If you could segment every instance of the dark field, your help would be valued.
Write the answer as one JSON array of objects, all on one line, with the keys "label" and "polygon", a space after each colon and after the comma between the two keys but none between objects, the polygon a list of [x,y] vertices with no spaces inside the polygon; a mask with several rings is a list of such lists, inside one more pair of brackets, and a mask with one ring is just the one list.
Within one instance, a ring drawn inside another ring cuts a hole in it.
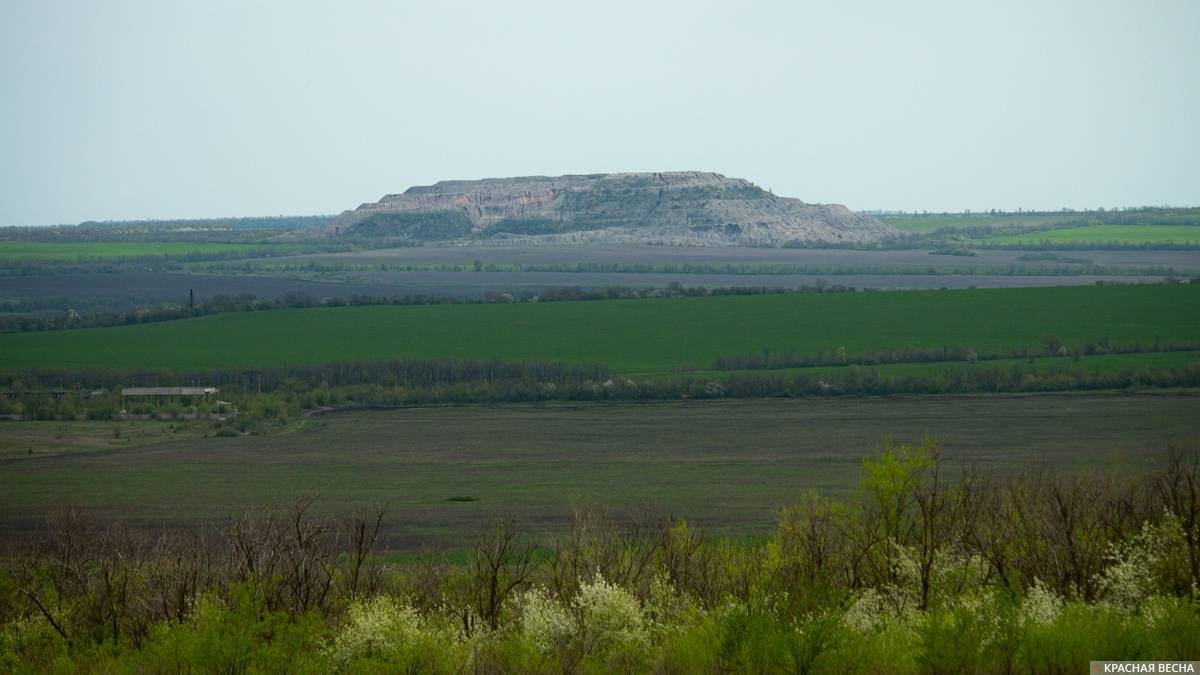
[{"label": "dark field", "polygon": [[969,465],[1006,472],[1084,466],[1090,469],[1150,469],[1171,442],[1192,448],[1200,442],[1200,394],[1117,395],[1092,394],[997,397],[934,397],[891,399],[761,401],[427,408],[336,413],[313,418],[304,431],[257,437],[192,439],[116,449],[0,460],[6,490],[0,491],[0,532],[15,533],[33,526],[46,511],[70,502],[84,505],[96,517],[124,520],[146,527],[178,527],[200,520],[219,520],[249,507],[286,504],[301,494],[320,492],[320,509],[336,515],[381,499],[390,501],[389,544],[396,550],[463,546],[481,524],[496,514],[510,515],[537,530],[558,529],[568,520],[572,502],[589,501],[623,510],[648,501],[718,532],[740,536],[761,532],[772,523],[776,510],[810,489],[841,495],[854,488],[860,462],[884,437],[915,443],[926,431],[943,439],[951,466]]},{"label": "dark field", "polygon": [[[645,289],[674,285],[711,287],[732,286],[799,288],[838,284],[857,288],[898,289],[1086,285],[1101,281],[1158,281],[1162,276],[1140,274],[1150,268],[1174,270],[1179,276],[1200,273],[1200,253],[1189,251],[1083,251],[1069,256],[1089,263],[1066,263],[1054,260],[1019,260],[1029,252],[998,250],[979,251],[977,256],[930,255],[926,250],[871,251],[746,248],[694,248],[647,246],[426,246],[331,254],[320,254],[186,265],[195,274],[147,270],[100,273],[55,271],[17,276],[0,276],[0,301],[32,301],[45,310],[92,312],[120,312],[139,306],[186,302],[189,289],[202,301],[216,295],[246,293],[272,300],[290,292],[344,299],[354,296],[395,297],[414,295],[473,300],[490,293],[540,293],[553,287],[574,286],[592,289],[619,286]],[[700,266],[689,272],[649,273],[544,271],[403,270],[395,266],[473,266],[475,262],[505,266],[597,264]],[[755,273],[717,273],[713,266],[746,266]],[[1089,265],[1097,266],[1096,273],[1059,275],[1058,269],[1081,270]],[[292,268],[311,263],[333,267],[318,271]],[[779,274],[783,266],[801,267],[795,273]],[[364,269],[381,265],[394,269]]]},{"label": "dark field", "polygon": [[351,272],[346,276],[355,283],[374,282],[389,290],[388,294],[426,293],[431,295],[463,298],[478,297],[488,291],[518,294],[524,291],[540,291],[551,288],[571,286],[594,289],[607,287],[664,288],[672,284],[713,288],[735,286],[797,289],[839,285],[861,289],[881,289],[885,290],[955,288],[1001,288],[1090,285],[1098,281],[1136,283],[1161,281],[1162,277],[1115,275],[1062,276],[951,274],[726,274],[524,272],[454,272],[386,271],[382,272]]},{"label": "dark field", "polygon": [[[475,261],[499,264],[557,264],[583,262],[613,263],[725,265],[732,264],[839,266],[895,266],[982,267],[1017,264],[1028,251],[1004,250],[981,250],[976,257],[932,255],[926,250],[879,250],[746,248],[587,245],[583,246],[482,246],[426,246],[273,258],[261,261],[272,263],[318,261],[351,264],[471,264]],[[1134,267],[1158,265],[1183,269],[1200,269],[1200,253],[1192,251],[1086,251],[1071,255],[1090,260],[1095,264]]]},{"label": "dark field", "polygon": [[126,272],[117,274],[97,273],[74,273],[0,277],[0,300],[35,300],[53,303],[62,309],[74,308],[80,311],[122,311],[136,306],[168,302],[186,305],[189,290],[194,290],[197,302],[219,295],[235,295],[247,293],[263,299],[273,299],[290,292],[300,292],[316,297],[348,298],[353,295],[386,296],[405,293],[389,287],[376,284],[346,283],[335,281],[325,282],[279,276],[249,276],[155,272]]},{"label": "dark field", "polygon": [[288,293],[303,293],[314,297],[348,299],[355,295],[377,298],[417,295],[475,301],[488,293],[538,293],[571,285],[592,290],[616,286],[644,289],[664,288],[672,284],[710,287],[739,286],[796,288],[838,284],[863,289],[993,288],[1068,285],[1090,285],[1102,280],[1129,283],[1159,281],[1159,277],[1131,276],[1015,276],[898,274],[894,275],[776,275],[589,273],[545,272],[461,272],[416,271],[410,272],[348,272],[348,281],[268,276],[133,272],[117,274],[85,273],[0,277],[0,300],[32,300],[54,310],[101,311],[122,312],[138,306],[187,302],[190,289],[199,302],[218,295],[252,294],[258,298],[272,300]]}]

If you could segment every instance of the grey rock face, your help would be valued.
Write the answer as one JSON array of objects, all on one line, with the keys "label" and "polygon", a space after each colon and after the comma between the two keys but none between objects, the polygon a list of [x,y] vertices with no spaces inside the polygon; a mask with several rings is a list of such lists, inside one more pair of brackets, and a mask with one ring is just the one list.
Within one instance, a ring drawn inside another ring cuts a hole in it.
[{"label": "grey rock face", "polygon": [[874,241],[897,234],[894,228],[835,204],[809,204],[793,198],[779,197],[744,180],[706,172],[661,172],[500,178],[469,181],[443,181],[431,186],[419,186],[345,212],[324,229],[331,235],[445,240],[483,237],[493,241],[574,243],[583,242],[624,243],[656,243],[678,245],[780,245],[787,242],[822,243],[861,243]]}]

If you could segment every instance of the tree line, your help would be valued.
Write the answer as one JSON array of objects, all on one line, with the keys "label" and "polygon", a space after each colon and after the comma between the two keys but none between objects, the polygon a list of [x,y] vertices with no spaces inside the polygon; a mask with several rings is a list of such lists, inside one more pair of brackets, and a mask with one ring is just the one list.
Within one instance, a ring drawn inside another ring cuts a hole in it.
[{"label": "tree line", "polygon": [[[246,242],[254,245],[243,249],[211,252],[197,251],[183,253],[139,254],[116,256],[70,256],[62,259],[40,258],[14,258],[0,259],[0,273],[6,276],[27,276],[76,273],[109,274],[143,271],[180,271],[191,265],[251,258],[266,258],[298,255],[297,250],[277,243]],[[306,253],[332,253],[350,250],[345,244],[327,244],[308,246]],[[198,243],[209,243],[209,239]]]},{"label": "tree line", "polygon": [[1043,335],[1042,346],[1020,345],[1006,349],[980,349],[958,345],[953,346],[888,348],[862,352],[850,353],[843,347],[802,355],[791,351],[773,353],[767,347],[756,353],[718,357],[711,366],[716,370],[761,370],[855,365],[870,366],[887,364],[956,362],[975,363],[979,361],[1071,357],[1078,361],[1085,356],[1200,351],[1200,340],[1179,340],[1165,341],[1157,337],[1150,342],[1135,341],[1117,344],[1107,337],[1074,345],[1067,345],[1056,334]]},{"label": "tree line", "polygon": [[76,225],[33,226],[12,226],[0,227],[0,241],[74,242],[125,241],[228,241],[217,237],[233,237],[240,241],[278,235],[281,231],[303,229],[322,225],[332,220],[334,216],[277,216],[273,217],[241,217],[198,219],[158,219],[115,221],[85,221]]},{"label": "tree line", "polygon": [[[169,418],[214,418],[243,432],[260,423],[282,422],[310,410],[334,406],[402,407],[411,405],[562,401],[638,401],[737,398],[781,398],[931,394],[1018,393],[1200,387],[1200,361],[1182,367],[1158,369],[1132,368],[1111,372],[1090,372],[1075,363],[1045,367],[964,367],[951,365],[914,374],[893,375],[871,366],[853,365],[813,374],[799,370],[750,370],[717,376],[689,371],[633,378],[616,374],[605,364],[589,363],[414,360],[347,362],[254,369],[169,370],[55,369],[8,370],[0,373],[0,414],[19,419],[120,419],[130,414]],[[217,386],[226,407],[206,399],[123,399],[119,389],[129,386]],[[232,419],[227,416],[230,406],[238,411]]]},{"label": "tree line", "polygon": [[[1184,274],[1172,266],[1156,265],[1133,266],[1095,264],[1090,261],[1081,264],[1076,260],[1054,258],[1053,260],[1072,264],[1054,265],[1000,264],[951,267],[940,264],[918,265],[879,265],[875,264],[828,265],[762,263],[667,263],[663,264],[602,262],[554,263],[408,263],[352,263],[319,261],[283,262],[242,261],[209,265],[205,270],[217,273],[289,273],[334,274],[352,272],[469,272],[492,273],[498,272],[590,274],[631,274],[796,275],[816,276],[881,275],[1064,276],[1167,276]],[[962,247],[939,247],[930,252],[947,255],[975,257],[974,252]],[[1029,246],[1036,251],[1046,247]],[[998,248],[1013,248],[1006,244]],[[972,246],[983,247],[973,242]]]}]

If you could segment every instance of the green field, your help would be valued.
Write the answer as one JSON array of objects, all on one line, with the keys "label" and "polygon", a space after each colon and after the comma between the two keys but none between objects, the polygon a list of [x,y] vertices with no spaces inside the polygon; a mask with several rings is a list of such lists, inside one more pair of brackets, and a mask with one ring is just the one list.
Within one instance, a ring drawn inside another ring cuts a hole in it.
[{"label": "green field", "polygon": [[1200,243],[1200,226],[1180,225],[1090,225],[1086,226],[990,237],[982,241],[993,243],[1008,243],[1037,244],[1045,241],[1057,244],[1088,244],[1097,243],[1140,244],[1160,244],[1164,243],[1191,244]]},{"label": "green field", "polygon": [[[950,465],[1013,472],[1036,466],[1150,469],[1171,441],[1189,448],[1200,441],[1196,415],[1198,395],[1149,395],[1092,394],[737,401],[441,407],[341,413],[315,417],[302,432],[232,438],[191,438],[109,449],[103,433],[95,449],[51,456],[53,442],[43,439],[36,454],[0,460],[0,536],[25,528],[59,505],[77,503],[102,520],[125,520],[151,528],[222,520],[247,508],[287,504],[302,494],[321,493],[320,511],[339,516],[376,501],[390,501],[388,544],[398,550],[465,546],[488,518],[502,513],[537,531],[565,527],[573,503],[593,501],[624,511],[646,501],[724,534],[751,535],[769,529],[779,507],[792,503],[807,489],[843,496],[853,488],[864,458],[889,434],[899,442],[914,442],[927,432],[942,437]],[[57,423],[33,423],[12,428],[12,435],[61,434]],[[105,423],[124,426],[126,432],[154,431],[143,423]],[[11,429],[0,421],[0,435]]]},{"label": "green field", "polygon": [[301,253],[307,248],[300,245],[269,245],[245,243],[188,242],[33,242],[0,241],[0,260],[12,261],[31,260],[72,260],[102,258],[123,258],[144,256],[234,253],[251,253],[269,250],[292,253]]},{"label": "green field", "polygon": [[1200,339],[1200,285],[1180,284],[824,294],[799,294],[551,303],[320,308],[223,314],[189,320],[109,328],[0,335],[0,367],[127,368],[205,368],[399,358],[525,359],[604,362],[620,372],[651,373],[686,367],[708,368],[718,356],[742,355],[763,350],[804,354],[845,347],[851,354],[891,347],[962,345],[986,351],[1042,344],[1043,336],[1054,333],[1068,346],[1108,338],[1115,343]]}]

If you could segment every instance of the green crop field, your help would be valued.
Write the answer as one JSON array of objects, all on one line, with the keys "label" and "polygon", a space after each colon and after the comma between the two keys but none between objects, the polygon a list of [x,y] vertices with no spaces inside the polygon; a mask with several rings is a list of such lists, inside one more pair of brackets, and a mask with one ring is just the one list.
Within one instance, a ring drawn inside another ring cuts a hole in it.
[{"label": "green crop field", "polygon": [[[110,443],[100,427],[91,449],[55,454],[53,438],[34,438],[60,434],[57,423],[25,423],[11,430],[16,448],[35,447],[34,454],[0,454],[0,536],[28,527],[62,504],[78,504],[102,520],[122,520],[150,528],[219,521],[248,508],[285,505],[301,495],[320,493],[319,510],[339,517],[374,501],[389,501],[388,541],[393,550],[414,551],[429,547],[458,548],[468,544],[490,516],[507,515],[536,530],[559,530],[566,525],[573,504],[590,501],[623,510],[648,501],[703,526],[732,535],[751,535],[769,528],[780,507],[793,503],[807,490],[842,496],[854,487],[863,459],[889,434],[898,442],[914,442],[927,432],[943,439],[951,467],[970,466],[1007,472],[1037,467],[1150,468],[1162,457],[1169,442],[1192,448],[1200,439],[1194,413],[1200,400],[1196,395],[1062,395],[887,398],[440,407],[342,413],[317,417],[301,432],[234,438],[165,437],[156,442]],[[146,423],[108,422],[126,436],[163,431]]]},{"label": "green crop field", "polygon": [[108,328],[0,335],[0,368],[45,367],[80,368],[197,368],[398,358],[531,359],[604,362],[622,372],[659,372],[682,367],[708,368],[716,358],[762,351],[807,353],[844,347],[852,353],[892,347],[962,345],[984,350],[1041,345],[1045,334],[1055,334],[1068,346],[1107,338],[1116,343],[1200,339],[1200,285],[1180,284],[822,294],[800,294],[551,303],[320,308],[223,314],[190,320]]},{"label": "green crop field", "polygon": [[251,253],[268,250],[293,253],[300,253],[306,248],[299,245],[269,245],[244,243],[192,242],[44,242],[0,241],[0,260],[72,260],[98,258],[116,258],[145,256],[232,253]]},{"label": "green crop field", "polygon": [[1165,243],[1190,244],[1200,243],[1200,226],[1182,225],[1090,225],[1086,226],[991,237],[982,241],[994,243],[1012,243],[1035,244],[1045,241],[1057,244],[1078,243],[1082,244],[1101,243],[1140,244]]}]

